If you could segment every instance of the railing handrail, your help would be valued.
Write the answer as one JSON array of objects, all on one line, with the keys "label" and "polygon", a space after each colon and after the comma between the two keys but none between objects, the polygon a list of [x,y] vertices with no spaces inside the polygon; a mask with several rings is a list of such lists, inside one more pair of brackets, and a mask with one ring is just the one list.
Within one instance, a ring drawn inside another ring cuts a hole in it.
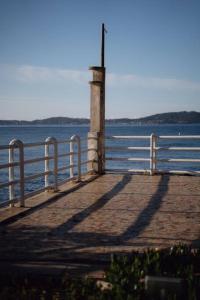
[{"label": "railing handrail", "polygon": [[[110,156],[106,156],[106,161],[133,161],[137,162],[141,161],[142,162],[149,161],[150,163],[149,169],[143,170],[145,169],[129,169],[129,171],[137,172],[135,171],[143,172],[147,172],[151,174],[159,173],[163,173],[165,171],[157,169],[157,163],[162,162],[190,163],[195,163],[193,162],[200,163],[200,158],[158,158],[156,154],[160,151],[186,151],[190,152],[195,151],[200,151],[200,147],[185,147],[177,146],[179,147],[171,146],[157,146],[158,140],[200,140],[200,135],[166,135],[168,136],[151,134],[152,135],[147,135],[121,136],[123,135],[106,136],[107,141],[108,140],[149,140],[150,143],[149,146],[120,146],[122,145],[113,146],[112,144],[105,147],[105,150],[116,151],[123,151],[124,154],[126,151],[130,152],[135,151],[139,152],[140,151],[149,151],[150,153],[149,158],[143,157],[122,157],[116,156],[114,157]],[[167,170],[165,172],[176,173],[199,174],[200,171],[171,170]],[[111,170],[118,170],[116,169],[108,169]]]},{"label": "railing handrail", "polygon": [[160,136],[156,136],[160,139],[200,139],[200,135],[176,135],[168,136],[158,135]]},{"label": "railing handrail", "polygon": [[[43,146],[47,144],[48,143],[50,142],[42,141],[44,142],[39,142],[27,143],[23,143],[24,148],[35,147]],[[0,145],[0,150],[5,150],[13,148],[18,148],[18,146],[16,145],[12,145],[8,144],[10,145]],[[70,139],[65,139],[67,140],[57,140],[58,145],[59,144],[66,143],[70,143]]]},{"label": "railing handrail", "polygon": [[[162,139],[200,139],[200,135],[155,135],[157,138]],[[147,139],[151,137],[151,135],[136,135],[132,136],[124,135],[112,135],[104,137],[107,139]]]},{"label": "railing handrail", "polygon": [[[20,201],[20,206],[24,206],[26,197],[37,194],[37,192],[52,190],[57,191],[60,184],[76,178],[77,182],[81,180],[81,166],[91,163],[96,163],[96,158],[89,158],[85,161],[81,161],[82,154],[97,151],[96,147],[91,146],[86,149],[82,149],[81,142],[82,141],[78,135],[74,135],[69,139],[58,140],[53,137],[48,137],[44,142],[25,143],[19,140],[12,140],[9,145],[0,145],[0,150],[8,150],[9,156],[9,162],[0,164],[0,169],[9,169],[9,181],[0,183],[0,188],[8,187],[9,191],[9,199],[7,202],[13,206],[15,202]],[[168,136],[151,134],[152,135],[130,135],[126,136],[120,135],[107,136],[106,139],[115,141],[118,140],[137,140],[137,145],[121,145],[119,142],[117,146],[110,144],[105,147],[105,151],[123,151],[123,155],[127,151],[140,153],[149,152],[149,157],[143,157],[141,155],[130,157],[120,157],[120,155],[110,156],[106,156],[105,160],[127,162],[144,162],[149,163],[149,169],[138,169],[130,168],[126,171],[136,172],[137,171],[153,174],[160,173],[173,173],[200,174],[200,170],[195,171],[181,170],[159,170],[157,164],[160,162],[165,163],[169,162],[184,163],[200,163],[200,157],[195,158],[187,157],[179,158],[163,157],[159,158],[157,154],[162,151],[186,151],[190,153],[193,151],[200,152],[200,147],[185,146],[158,145],[158,140],[200,140],[200,135],[166,135]],[[25,193],[24,183],[26,182],[44,176],[45,182],[44,187],[30,193]],[[45,150],[44,156],[32,158],[25,158],[24,151],[25,148],[38,147],[44,146]],[[44,171],[29,175],[25,174],[24,169],[25,165],[33,164],[44,161],[45,167]],[[61,182],[58,181],[58,172],[64,171],[68,169],[70,170],[70,176]],[[70,148],[68,152],[60,153],[58,146],[61,144],[69,144]],[[69,164],[59,166],[58,162],[60,157],[69,157]],[[20,195],[15,196],[15,187],[18,183],[20,187]],[[15,178],[15,168],[19,168],[19,178]],[[141,146],[138,145],[138,140],[145,140]],[[50,181],[50,174],[54,179],[53,185]],[[98,139],[98,137],[90,137],[89,135],[88,140],[93,139]],[[19,158],[16,161],[16,149]],[[6,203],[6,202],[0,202],[0,207]],[[148,140],[150,145],[144,146],[147,142]],[[77,167],[77,174],[73,171]],[[49,149],[53,148],[53,153]],[[75,160],[75,155],[77,159]],[[117,169],[112,170],[117,171]]]},{"label": "railing handrail", "polygon": [[[0,169],[9,169],[9,181],[0,183],[0,188],[9,187],[9,199],[3,202],[0,202],[0,207],[9,203],[12,207],[14,203],[20,201],[20,205],[22,208],[25,204],[25,199],[27,199],[27,195],[32,195],[45,190],[54,189],[54,191],[58,191],[58,185],[62,184],[58,180],[58,172],[70,169],[70,177],[65,180],[62,180],[62,183],[73,179],[81,180],[81,166],[89,162],[87,161],[82,162],[81,159],[81,140],[78,135],[71,136],[71,139],[59,140],[53,137],[47,138],[44,142],[24,143],[20,140],[13,140],[7,145],[0,145],[0,150],[9,150],[9,162],[7,163],[0,164]],[[45,186],[37,190],[30,193],[25,193],[25,189],[24,186],[25,182],[43,176],[44,176],[45,180]],[[25,159],[24,152],[25,147],[36,147],[38,146],[45,146],[45,151],[44,156],[37,157],[29,159]],[[24,175],[24,166],[30,164],[36,163],[44,160],[45,166],[44,172],[36,173],[32,175]],[[62,144],[65,143],[70,145],[70,152],[58,153],[58,145]],[[60,167],[58,165],[58,159],[61,157],[66,157],[69,156],[70,160],[70,164]],[[15,188],[16,184],[20,184],[20,196],[15,197]],[[19,178],[15,178],[15,171],[14,171],[16,167],[19,168]],[[54,181],[53,186],[49,180],[49,176],[52,174],[54,177]],[[15,157],[16,159],[15,152],[17,149],[19,152],[19,158],[16,162]],[[53,169],[51,168],[49,162],[53,160]],[[53,154],[50,154],[50,147],[53,147]],[[77,175],[75,175],[74,170],[75,167],[77,167]],[[75,154],[77,157],[77,162],[74,161]],[[77,145],[77,150],[74,149],[74,145]]]},{"label": "railing handrail", "polygon": [[137,135],[133,136],[123,136],[119,135],[121,136],[107,136],[104,138],[109,139],[147,139],[150,137],[146,135],[141,136]]}]

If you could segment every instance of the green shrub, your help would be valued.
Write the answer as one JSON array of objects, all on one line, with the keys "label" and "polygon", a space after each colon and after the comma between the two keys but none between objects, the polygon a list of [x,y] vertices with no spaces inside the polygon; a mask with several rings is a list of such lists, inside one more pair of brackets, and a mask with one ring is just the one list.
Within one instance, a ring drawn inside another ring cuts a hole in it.
[{"label": "green shrub", "polygon": [[[168,249],[160,250],[150,249],[142,253],[134,252],[129,255],[112,255],[110,265],[106,272],[105,281],[110,283],[109,288],[103,288],[93,279],[86,279],[82,278],[76,279],[65,276],[61,278],[50,278],[45,283],[41,282],[34,282],[28,278],[15,278],[11,277],[9,282],[0,283],[0,299],[11,300],[24,300],[28,299],[33,300],[45,300],[49,299],[56,300],[64,299],[71,300],[96,300],[109,300],[113,299],[120,300],[130,300],[135,299],[140,300],[161,299],[161,294],[163,299],[179,299],[196,300],[200,299],[199,293],[200,289],[200,249],[194,250],[187,246],[183,245],[179,245]],[[155,290],[146,289],[145,284],[146,275],[153,276],[176,278],[180,278],[183,285],[176,289],[160,288],[159,284]]]}]

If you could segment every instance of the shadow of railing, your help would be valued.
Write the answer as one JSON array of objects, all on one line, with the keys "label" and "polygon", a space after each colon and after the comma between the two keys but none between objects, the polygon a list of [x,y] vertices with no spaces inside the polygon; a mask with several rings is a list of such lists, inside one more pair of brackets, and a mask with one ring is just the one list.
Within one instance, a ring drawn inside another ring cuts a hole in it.
[{"label": "shadow of railing", "polygon": [[[109,262],[111,253],[124,253],[124,247],[130,246],[129,252],[135,248],[144,247],[145,242],[137,239],[140,235],[151,223],[155,215],[160,209],[165,196],[168,192],[170,176],[166,175],[161,176],[156,191],[152,196],[148,194],[149,198],[148,202],[142,211],[133,211],[133,218],[138,213],[136,220],[130,224],[126,230],[122,234],[114,235],[110,232],[98,232],[92,229],[85,230],[72,230],[78,224],[89,218],[92,214],[97,212],[102,213],[107,212],[101,209],[119,193],[126,192],[125,188],[130,181],[134,181],[134,176],[126,173],[118,182],[111,185],[110,190],[102,195],[92,204],[73,215],[65,222],[53,229],[47,226],[31,226],[21,223],[16,228],[13,226],[3,226],[6,232],[1,232],[0,245],[0,263],[23,260],[24,261],[45,261],[50,264],[57,263],[68,265],[73,264],[73,270],[80,275],[86,273],[90,270],[96,271],[102,269],[103,265]],[[147,241],[146,246],[151,247],[156,247],[157,237],[147,237],[154,240],[149,242]],[[172,241],[169,235],[169,239],[166,238],[165,243],[167,247]],[[46,203],[43,207],[50,205],[51,201]],[[52,200],[55,201],[63,196],[63,193],[61,196]],[[138,197],[137,201],[140,201],[140,195],[137,193]],[[88,266],[84,269],[83,265]],[[37,210],[42,207],[37,207]],[[35,210],[30,210],[31,213]],[[173,243],[177,242],[174,239]]]},{"label": "shadow of railing", "polygon": [[127,228],[125,232],[121,235],[120,240],[121,238],[121,242],[125,241],[131,238],[132,239],[137,237],[141,233],[145,230],[146,227],[148,227],[153,217],[159,209],[166,194],[168,190],[169,180],[169,175],[162,175],[160,181],[158,185],[157,191],[153,194],[148,203],[146,207],[142,210],[134,223]]},{"label": "shadow of railing", "polygon": [[[100,176],[94,176],[84,181],[79,182],[73,187],[66,189],[68,190],[58,192],[54,195],[55,194],[50,194],[48,195],[48,199],[41,202],[41,203],[34,205],[30,207],[27,206],[27,203],[25,203],[25,210],[19,211],[16,215],[12,215],[1,221],[0,222],[0,227],[6,225],[8,225],[26,217],[40,210],[45,208],[61,199],[63,197],[69,194],[77,191],[89,183],[93,181]],[[36,196],[39,197],[39,194]]]},{"label": "shadow of railing", "polygon": [[144,231],[146,227],[148,227],[152,219],[155,214],[159,209],[162,203],[163,199],[166,194],[168,190],[169,179],[169,175],[162,175],[159,184],[158,182],[158,187],[156,192],[152,196],[149,201],[147,205],[141,212],[134,223],[128,227],[124,233],[120,237],[122,242],[127,240],[130,238],[136,238],[140,233]]},{"label": "shadow of railing", "polygon": [[124,174],[122,180],[117,183],[114,187],[112,187],[110,191],[104,194],[95,201],[95,203],[72,216],[68,221],[55,229],[53,233],[58,234],[56,233],[62,234],[62,232],[66,232],[70,230],[76,225],[80,223],[90,216],[92,213],[96,212],[102,208],[104,206],[115,196],[124,189],[127,184],[131,181],[131,175],[129,174]]}]

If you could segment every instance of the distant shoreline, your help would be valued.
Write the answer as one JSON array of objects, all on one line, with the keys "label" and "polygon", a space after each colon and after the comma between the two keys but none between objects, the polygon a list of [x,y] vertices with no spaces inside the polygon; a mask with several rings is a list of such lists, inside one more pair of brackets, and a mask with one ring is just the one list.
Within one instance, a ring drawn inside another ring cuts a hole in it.
[{"label": "distant shoreline", "polygon": [[[180,126],[193,126],[195,125],[200,126],[200,123],[164,123],[160,124],[156,123],[151,123],[133,124],[118,123],[116,124],[106,124],[106,127],[134,127],[153,126]],[[14,125],[0,125],[0,128],[45,128],[50,127],[54,128],[59,127],[67,127],[65,128],[74,127],[88,127],[91,125],[89,124],[81,124],[83,125],[77,124],[62,124],[64,125],[58,124],[49,124],[27,125],[16,125],[12,124]]]},{"label": "distant shoreline", "polygon": [[[179,112],[173,112],[158,114],[136,119],[125,118],[111,119],[106,119],[106,126],[112,126],[117,125],[115,126],[123,125],[125,126],[130,125],[134,126],[145,125],[170,125],[181,124],[179,125],[188,124],[200,124],[200,112],[193,111],[189,112],[185,111]],[[33,127],[42,126],[89,126],[90,120],[86,118],[81,118],[59,117],[50,117],[52,118],[40,119],[31,121],[19,120],[0,120],[0,126],[29,126]]]}]

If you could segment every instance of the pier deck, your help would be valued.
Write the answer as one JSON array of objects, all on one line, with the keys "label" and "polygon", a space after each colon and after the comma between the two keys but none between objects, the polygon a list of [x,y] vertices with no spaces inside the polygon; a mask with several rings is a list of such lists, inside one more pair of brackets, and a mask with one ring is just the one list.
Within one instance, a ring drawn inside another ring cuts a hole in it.
[{"label": "pier deck", "polygon": [[150,247],[166,247],[179,243],[188,243],[194,246],[200,245],[200,177],[190,176],[162,175],[151,176],[145,175],[117,174],[108,174],[95,178],[95,177],[78,184],[73,183],[62,186],[61,191],[55,194],[44,193],[27,200],[25,208],[6,208],[0,209],[0,263],[2,272],[12,268],[22,268],[34,270],[42,269],[48,272],[62,271],[67,269],[78,274],[101,270],[109,258],[111,253],[125,253]]}]

